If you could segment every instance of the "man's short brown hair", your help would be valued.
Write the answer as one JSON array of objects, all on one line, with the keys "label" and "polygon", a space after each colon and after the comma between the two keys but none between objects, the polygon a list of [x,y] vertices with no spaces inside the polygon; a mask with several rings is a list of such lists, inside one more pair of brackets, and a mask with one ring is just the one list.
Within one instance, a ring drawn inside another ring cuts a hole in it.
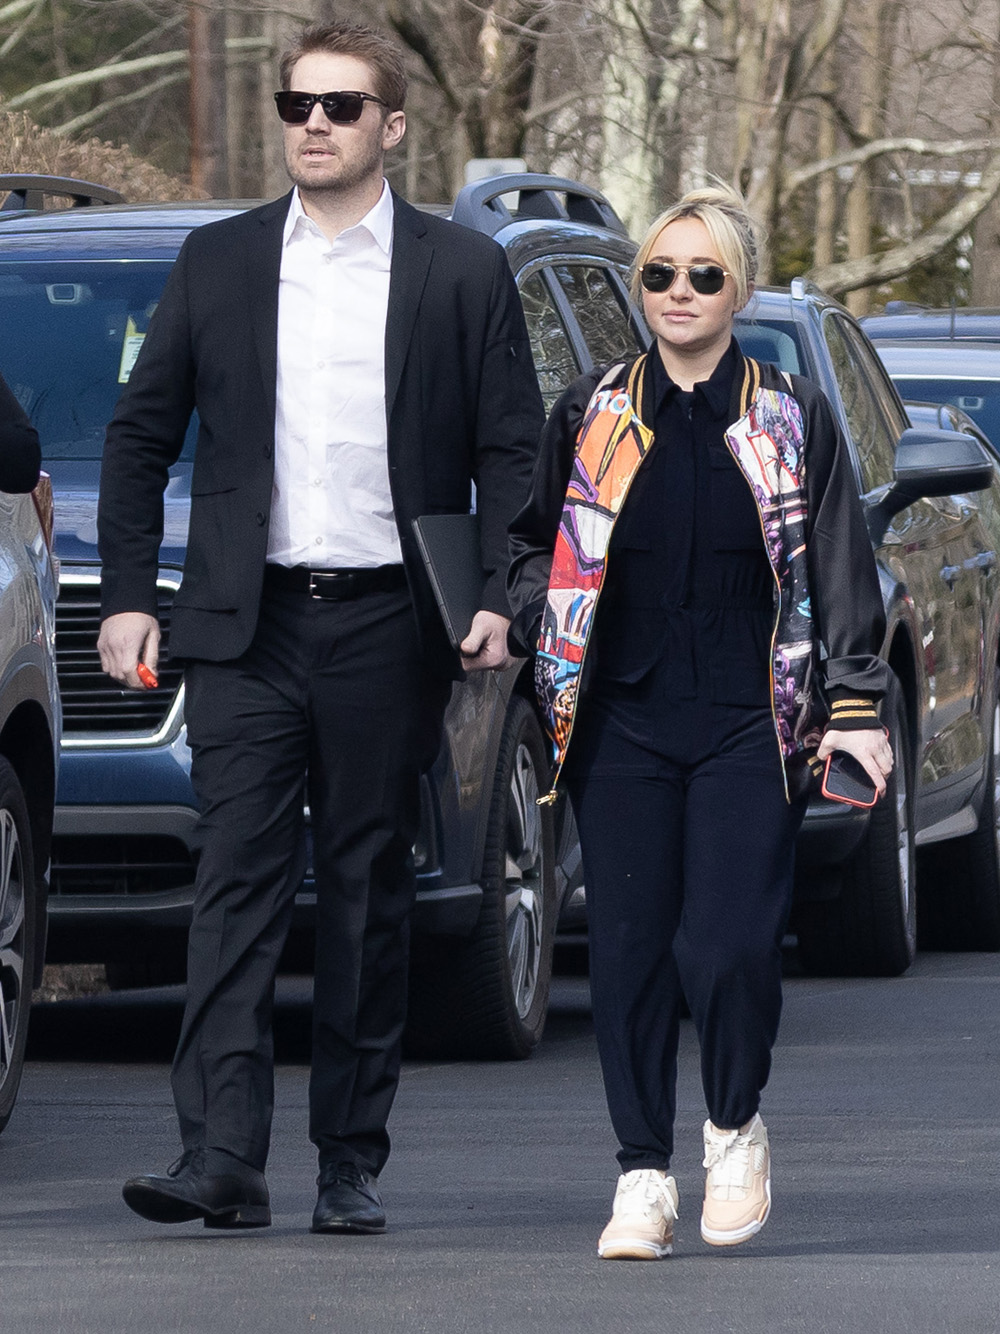
[{"label": "man's short brown hair", "polygon": [[[308,54],[321,53],[351,56],[366,63],[372,71],[376,94],[386,102],[389,111],[403,110],[407,89],[407,80],[401,47],[381,30],[362,24],[346,23],[312,24],[303,30],[294,45],[282,54],[279,67],[282,90],[290,89],[293,68],[300,59]],[[321,92],[337,90],[309,89],[302,91]]]}]

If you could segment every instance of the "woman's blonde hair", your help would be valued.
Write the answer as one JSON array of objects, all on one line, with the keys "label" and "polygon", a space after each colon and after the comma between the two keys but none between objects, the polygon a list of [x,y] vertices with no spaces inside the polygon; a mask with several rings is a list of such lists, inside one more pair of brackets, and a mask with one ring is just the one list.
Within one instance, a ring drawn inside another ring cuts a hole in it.
[{"label": "woman's blonde hair", "polygon": [[640,268],[649,260],[659,234],[670,222],[685,218],[695,218],[703,223],[712,239],[724,268],[732,274],[736,288],[736,308],[741,309],[749,300],[757,272],[759,228],[748,212],[746,202],[740,193],[732,187],[720,182],[715,185],[692,191],[659,215],[650,226],[641,243],[634,262],[630,283],[633,298],[640,303],[642,290],[639,275]]}]

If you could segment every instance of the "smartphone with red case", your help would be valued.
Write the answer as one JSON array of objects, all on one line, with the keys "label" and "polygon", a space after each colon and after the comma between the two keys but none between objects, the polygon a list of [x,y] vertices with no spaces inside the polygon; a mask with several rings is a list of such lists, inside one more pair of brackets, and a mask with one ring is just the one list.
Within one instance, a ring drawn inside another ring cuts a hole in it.
[{"label": "smartphone with red case", "polygon": [[870,776],[857,759],[846,751],[836,750],[827,758],[821,788],[822,796],[860,808],[872,808],[878,799],[878,790]]}]

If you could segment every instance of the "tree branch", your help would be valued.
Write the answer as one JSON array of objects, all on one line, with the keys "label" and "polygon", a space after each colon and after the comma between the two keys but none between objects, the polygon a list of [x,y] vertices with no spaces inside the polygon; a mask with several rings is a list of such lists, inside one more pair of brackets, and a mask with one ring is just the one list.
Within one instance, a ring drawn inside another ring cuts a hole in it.
[{"label": "tree branch", "polygon": [[101,120],[107,113],[136,101],[148,98],[165,88],[185,81],[188,77],[188,69],[182,68],[128,93],[104,101],[82,114],[51,129],[52,133],[59,136],[71,136]]},{"label": "tree branch", "polygon": [[873,140],[861,147],[845,151],[788,173],[782,188],[781,201],[784,205],[800,189],[818,176],[849,166],[860,165],[877,157],[902,152],[926,156],[957,156],[961,154],[992,150],[998,147],[996,139],[963,140],[938,142],[913,138],[886,138]]},{"label": "tree branch", "polygon": [[[108,64],[37,85],[17,95],[6,103],[6,109],[13,110],[67,92],[109,79],[187,63],[190,57],[187,50],[154,54],[115,64]],[[268,50],[271,44],[264,39],[256,37],[230,38],[226,44],[227,51]]]},{"label": "tree branch", "polygon": [[965,194],[960,203],[946,213],[932,226],[919,236],[884,253],[828,265],[808,272],[806,276],[824,290],[835,296],[900,277],[919,264],[938,254],[968,228],[1000,192],[1000,152],[991,159],[979,185]]},{"label": "tree branch", "polygon": [[388,12],[389,23],[403,42],[421,59],[452,110],[457,114],[461,114],[463,105],[454,88],[445,67],[439,58],[434,44],[427,33],[406,10],[393,3]]}]

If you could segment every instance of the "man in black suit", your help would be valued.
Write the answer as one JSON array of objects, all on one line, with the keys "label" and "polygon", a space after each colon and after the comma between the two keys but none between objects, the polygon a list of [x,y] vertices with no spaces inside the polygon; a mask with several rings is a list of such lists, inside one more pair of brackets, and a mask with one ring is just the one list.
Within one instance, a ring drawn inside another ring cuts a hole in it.
[{"label": "man in black suit", "polygon": [[[171,651],[186,661],[186,713],[202,841],[188,958],[188,996],[172,1079],[184,1152],[166,1175],[134,1178],[123,1188],[127,1204],[144,1217],[167,1223],[201,1218],[212,1227],[264,1226],[271,1221],[265,1167],[273,1105],[272,1004],[275,971],[304,867],[303,804],[310,806],[318,898],[310,1125],[321,1168],[313,1231],[375,1232],[386,1226],[376,1180],[390,1150],[386,1124],[399,1074],[420,773],[436,755],[450,683],[463,671],[506,666],[506,526],[526,495],[542,413],[520,302],[504,254],[492,240],[410,208],[384,184],[383,157],[404,135],[405,74],[396,44],[369,27],[334,25],[307,30],[281,65],[286,164],[296,188],[283,200],[193,231],[182,249],[107,435],[98,530],[103,569],[102,665],[115,679],[139,688],[142,664],[155,672],[159,634],[155,590],[164,488],[193,409],[199,414],[187,559],[173,611]],[[488,582],[460,658],[448,644],[413,538],[411,521],[421,513],[467,512],[474,480]]]}]

